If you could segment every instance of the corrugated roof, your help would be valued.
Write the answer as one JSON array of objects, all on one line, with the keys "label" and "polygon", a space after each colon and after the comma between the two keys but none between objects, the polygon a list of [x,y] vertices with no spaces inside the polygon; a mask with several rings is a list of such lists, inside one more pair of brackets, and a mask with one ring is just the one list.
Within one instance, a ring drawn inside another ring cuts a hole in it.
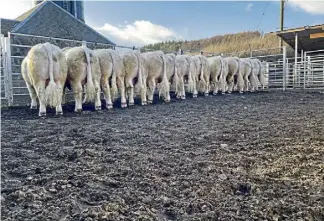
[{"label": "corrugated roof", "polygon": [[317,25],[305,26],[296,28],[292,28],[281,31],[271,32],[269,33],[278,34],[287,33],[296,32],[303,31],[309,29],[316,29],[320,28],[320,29],[324,30],[324,24],[319,24]]},{"label": "corrugated roof", "polygon": [[324,49],[324,24],[318,24],[320,25],[306,26],[297,28],[293,28],[282,31],[272,32],[272,33],[277,35],[278,36],[289,45],[293,48],[295,48],[295,33],[297,33],[298,39],[298,51],[300,54],[301,50],[308,51],[312,51],[317,50]]}]

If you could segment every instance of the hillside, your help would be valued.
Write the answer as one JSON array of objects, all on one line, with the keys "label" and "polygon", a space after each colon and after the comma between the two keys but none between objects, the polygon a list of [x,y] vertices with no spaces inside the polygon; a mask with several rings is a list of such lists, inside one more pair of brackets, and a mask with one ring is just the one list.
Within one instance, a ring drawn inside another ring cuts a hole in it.
[{"label": "hillside", "polygon": [[[195,53],[202,51],[209,53],[222,53],[226,54],[236,52],[240,52],[244,51],[246,53],[235,53],[235,55],[240,56],[246,56],[250,55],[249,50],[255,50],[271,48],[277,48],[279,45],[279,37],[273,34],[267,34],[262,36],[260,32],[254,31],[256,32],[243,32],[235,34],[229,34],[202,39],[190,41],[170,41],[147,45],[144,48],[148,49],[168,51],[178,51],[181,47],[183,51],[191,50]],[[253,56],[257,55],[272,54],[279,53],[279,50],[267,50],[260,52],[253,52]],[[293,50],[291,47],[284,43],[287,47],[287,54],[289,55],[293,54]]]}]

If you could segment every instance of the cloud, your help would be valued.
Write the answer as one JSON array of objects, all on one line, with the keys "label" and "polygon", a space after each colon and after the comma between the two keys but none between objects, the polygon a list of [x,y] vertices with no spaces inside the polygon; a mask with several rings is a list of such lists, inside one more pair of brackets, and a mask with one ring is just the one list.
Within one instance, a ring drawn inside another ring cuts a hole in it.
[{"label": "cloud", "polygon": [[251,10],[253,6],[253,5],[254,4],[251,3],[247,4],[247,6],[245,8],[246,11],[251,11]]},{"label": "cloud", "polygon": [[149,21],[143,20],[137,20],[131,24],[126,22],[122,25],[115,26],[110,24],[106,23],[101,27],[93,27],[104,35],[111,39],[114,38],[117,44],[122,44],[140,46],[157,43],[162,41],[171,40],[175,40],[182,39],[182,37],[178,35],[170,29],[161,25],[155,24]]},{"label": "cloud", "polygon": [[289,2],[288,0],[288,5],[289,5],[296,9],[301,9],[311,14],[324,14],[324,1],[316,1],[302,0],[304,1],[296,0],[290,0]]},{"label": "cloud", "polygon": [[0,0],[0,18],[14,19],[27,11],[31,8],[33,7],[32,1],[20,0]]}]

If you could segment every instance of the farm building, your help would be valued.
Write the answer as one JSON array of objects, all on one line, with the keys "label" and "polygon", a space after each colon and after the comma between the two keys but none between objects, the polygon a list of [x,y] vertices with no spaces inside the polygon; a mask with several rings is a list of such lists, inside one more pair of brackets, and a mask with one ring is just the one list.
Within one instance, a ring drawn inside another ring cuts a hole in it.
[{"label": "farm building", "polygon": [[51,41],[61,47],[73,46],[73,43],[69,43],[55,39],[55,38],[96,43],[115,45],[113,42],[93,29],[77,17],[73,15],[52,1],[46,0],[36,5],[31,9],[26,12],[15,19],[11,20],[7,19],[1,19],[1,34],[8,38],[8,32],[12,37],[12,43],[19,44],[28,43],[28,45],[34,45],[37,43],[49,40],[50,39],[43,39],[31,36],[37,36],[48,37],[52,39]]},{"label": "farm building", "polygon": [[320,50],[324,48],[324,24],[318,24],[320,25],[309,26],[294,28],[276,32],[277,36],[278,36],[289,45],[293,48],[297,50],[294,51],[300,54],[304,51],[315,51]]},{"label": "farm building", "polygon": [[[68,12],[76,18],[83,22],[85,21],[84,16],[84,1],[76,0],[62,1],[62,0],[60,1],[52,1],[56,4]],[[40,3],[44,1],[45,0],[33,0],[34,7],[35,6],[36,6]]]},{"label": "farm building", "polygon": [[294,48],[295,56],[291,58],[287,58],[286,63],[287,73],[286,86],[293,88],[314,89],[324,89],[324,24],[318,24],[320,25],[309,26],[294,28],[276,32],[274,33],[278,36],[290,46]]}]

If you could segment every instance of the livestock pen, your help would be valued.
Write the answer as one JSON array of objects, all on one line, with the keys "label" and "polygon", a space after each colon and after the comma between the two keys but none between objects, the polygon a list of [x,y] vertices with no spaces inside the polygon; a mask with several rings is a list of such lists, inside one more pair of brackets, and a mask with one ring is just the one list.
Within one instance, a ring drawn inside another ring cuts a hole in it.
[{"label": "livestock pen", "polygon": [[[259,92],[239,94],[240,93],[194,98],[188,96],[186,100],[173,99],[169,104],[156,99],[152,105],[142,106],[137,103],[134,107],[95,111],[92,105],[84,105],[85,111],[81,114],[74,113],[74,103],[70,102],[63,106],[64,115],[57,117],[54,109],[50,109],[47,118],[39,118],[36,110],[30,110],[28,97],[26,105],[16,104],[19,99],[8,85],[2,101],[12,98],[12,106],[1,108],[1,207],[3,220],[226,220],[324,220],[323,173],[324,139],[324,95],[320,92],[322,88],[320,82],[313,86],[314,80],[321,81],[320,67],[319,54],[300,61],[299,72],[294,71],[284,53],[280,55],[268,55],[267,58],[276,58],[269,62],[268,90]],[[3,75],[6,80],[10,80],[8,57],[7,51]]]},{"label": "livestock pen", "polygon": [[[235,52],[221,55],[225,57],[232,56],[256,58],[267,61],[267,88],[272,90],[275,89],[284,90],[291,89],[324,90],[324,50],[306,51],[296,58],[287,57],[286,47],[285,47],[272,48],[259,50]],[[87,42],[68,39],[54,38],[42,36],[29,35],[16,33],[9,33],[9,37],[1,37],[0,54],[1,65],[0,69],[1,83],[1,105],[16,106],[25,105],[29,103],[29,96],[27,88],[21,74],[20,67],[22,60],[32,46],[38,43],[45,42],[50,42],[62,48],[67,47],[72,47],[85,45],[91,49],[102,48],[113,48],[116,50],[139,50],[142,52],[150,51],[149,49],[130,47],[117,45],[113,45],[91,42]],[[221,54],[216,52],[205,54],[208,56]],[[185,52],[189,54],[194,52]]]}]

